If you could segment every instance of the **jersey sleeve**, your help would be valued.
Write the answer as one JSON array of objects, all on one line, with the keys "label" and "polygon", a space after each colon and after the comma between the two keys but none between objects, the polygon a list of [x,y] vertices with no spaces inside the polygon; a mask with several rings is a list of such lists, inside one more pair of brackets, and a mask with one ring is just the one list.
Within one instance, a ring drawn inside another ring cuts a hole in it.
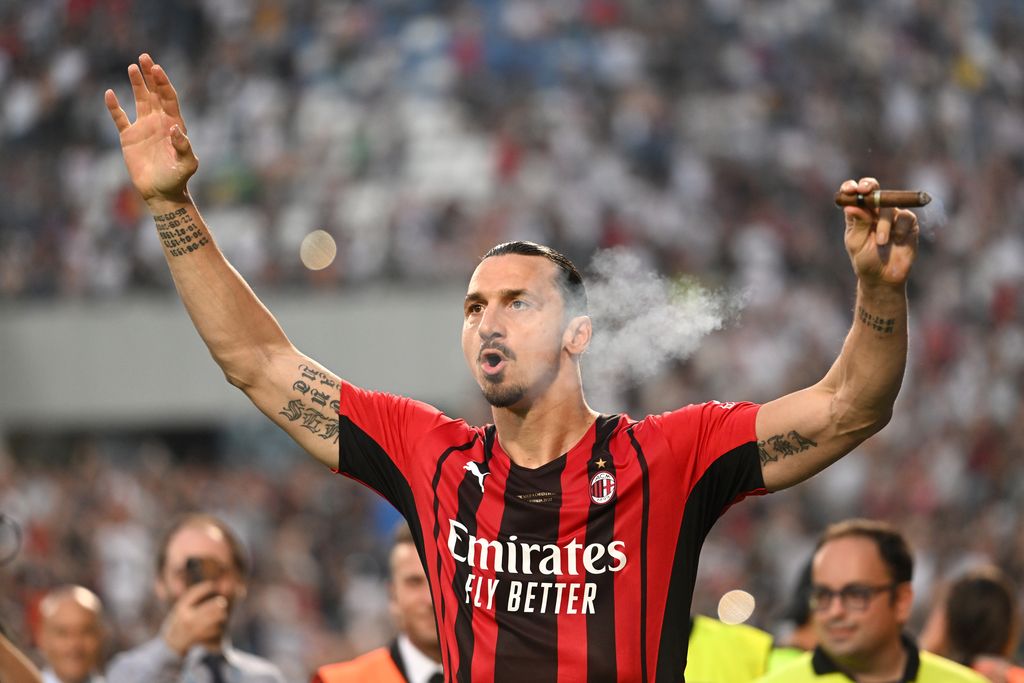
[{"label": "jersey sleeve", "polygon": [[339,410],[339,451],[338,472],[360,481],[380,494],[405,513],[416,463],[417,447],[430,432],[453,421],[431,405],[405,397],[362,389],[347,382],[342,382]]},{"label": "jersey sleeve", "polygon": [[660,429],[668,445],[671,456],[682,468],[683,477],[690,490],[699,486],[711,507],[709,511],[715,519],[729,506],[747,496],[766,493],[758,452],[755,421],[760,404],[745,402],[710,402],[692,405],[651,418]]}]

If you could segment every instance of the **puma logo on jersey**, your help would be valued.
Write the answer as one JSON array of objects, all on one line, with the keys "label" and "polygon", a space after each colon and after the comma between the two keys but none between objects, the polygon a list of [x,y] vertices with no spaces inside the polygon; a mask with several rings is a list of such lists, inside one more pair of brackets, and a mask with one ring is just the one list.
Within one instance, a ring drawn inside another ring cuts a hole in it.
[{"label": "puma logo on jersey", "polygon": [[464,469],[474,475],[478,480],[482,494],[484,491],[484,478],[490,474],[490,472],[482,472],[479,468],[479,463],[471,461],[464,465]]}]

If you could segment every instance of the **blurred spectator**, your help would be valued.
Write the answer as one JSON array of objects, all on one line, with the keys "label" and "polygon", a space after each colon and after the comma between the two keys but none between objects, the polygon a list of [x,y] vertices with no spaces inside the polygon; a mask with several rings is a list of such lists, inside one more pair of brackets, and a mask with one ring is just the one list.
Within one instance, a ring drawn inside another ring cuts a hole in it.
[{"label": "blurred spectator", "polygon": [[364,680],[379,683],[442,683],[441,652],[430,589],[425,572],[408,525],[403,520],[396,530],[390,555],[389,608],[398,634],[388,647],[378,648],[351,661],[325,665],[319,668],[313,678],[313,683],[359,683]]},{"label": "blurred spectator", "polygon": [[701,615],[691,616],[689,642],[685,679],[691,683],[749,683],[766,672],[772,649],[772,635],[745,624],[731,624]]},{"label": "blurred spectator", "polygon": [[830,526],[821,537],[812,561],[810,604],[813,614],[812,618],[819,643],[815,649],[759,680],[768,683],[794,683],[817,680],[867,680],[930,683],[982,683],[982,678],[959,664],[920,649],[903,631],[911,613],[913,557],[904,537],[891,525],[870,520],[852,519]]},{"label": "blurred spectator", "polygon": [[201,679],[217,683],[232,681],[251,683],[283,683],[284,679],[277,667],[262,658],[235,649],[227,637],[228,622],[235,604],[245,598],[248,561],[240,541],[223,522],[212,516],[196,514],[186,517],[171,526],[158,548],[156,593],[169,610],[158,636],[134,649],[117,655],[109,666],[110,683],[133,683],[139,681],[158,683],[184,682]]},{"label": "blurred spectator", "polygon": [[42,673],[43,683],[104,683],[101,673],[103,666],[103,619],[101,602],[93,592],[81,586],[69,585],[51,590],[39,604],[40,622],[37,640],[40,653],[46,665]]},{"label": "blurred spectator", "polygon": [[802,569],[792,592],[783,617],[783,632],[777,637],[776,645],[771,652],[767,671],[773,671],[784,666],[804,653],[814,649],[818,643],[811,617],[810,601],[812,585],[811,573],[812,564],[810,558]]},{"label": "blurred spectator", "polygon": [[972,569],[952,583],[943,599],[936,604],[921,635],[921,647],[973,668],[995,683],[1024,683],[1024,669],[1013,664],[1010,659],[1016,650],[1019,628],[1018,607],[1015,590],[1006,575],[994,565]]},{"label": "blurred spectator", "polygon": [[[503,238],[538,238],[585,265],[596,248],[628,245],[662,276],[689,275],[747,295],[742,319],[703,344],[693,356],[617,398],[631,414],[647,414],[708,397],[770,399],[802,385],[828,365],[845,331],[852,299],[842,251],[828,233],[842,227],[828,197],[837,181],[872,168],[886,186],[927,189],[937,200],[919,212],[924,235],[912,282],[911,354],[903,389],[891,425],[852,455],[785,497],[760,499],[732,510],[706,540],[693,610],[713,614],[722,584],[747,586],[759,599],[755,621],[775,612],[819,530],[853,513],[898,520],[917,550],[916,595],[930,596],[932,577],[950,574],[965,557],[998,563],[1014,576],[1024,575],[1024,348],[1024,47],[1024,5],[1018,0],[850,3],[796,0],[677,3],[448,1],[396,2],[42,2],[15,0],[0,6],[0,306],[24,306],[172,291],[152,223],[133,198],[101,98],[105,87],[124,88],[123,68],[146,46],[181,86],[204,169],[193,187],[230,258],[255,287],[335,291],[380,281],[408,287],[465,276],[460,267]],[[0,614],[22,628],[42,592],[66,580],[95,587],[105,603],[114,649],[135,646],[160,623],[149,596],[148,542],[165,519],[214,501],[254,551],[255,571],[232,633],[235,643],[273,659],[291,680],[303,680],[316,665],[366,651],[387,633],[382,541],[373,534],[373,497],[300,464],[286,472],[262,466],[222,470],[217,459],[241,458],[218,439],[241,432],[260,445],[266,435],[245,424],[228,426],[200,446],[210,465],[166,466],[173,449],[164,438],[64,429],[67,456],[30,457],[63,428],[8,425],[0,449],[15,456],[0,469],[0,510],[23,520],[27,538],[19,563],[1,577]],[[296,257],[301,239],[315,227],[330,231],[340,244],[335,265],[314,274]]]}]

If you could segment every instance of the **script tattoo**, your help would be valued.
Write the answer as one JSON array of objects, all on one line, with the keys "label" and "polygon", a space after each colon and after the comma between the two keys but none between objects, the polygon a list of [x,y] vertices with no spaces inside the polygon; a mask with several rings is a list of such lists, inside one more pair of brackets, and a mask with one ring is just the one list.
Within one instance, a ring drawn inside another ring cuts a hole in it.
[{"label": "script tattoo", "polygon": [[780,434],[774,435],[764,440],[758,441],[758,450],[761,463],[765,464],[778,461],[780,457],[785,458],[817,446],[817,443],[794,430],[786,434]]},{"label": "script tattoo", "polygon": [[210,244],[210,239],[195,223],[185,208],[180,208],[172,212],[154,216],[159,236],[163,245],[171,256],[176,257],[184,256]]},{"label": "script tattoo", "polygon": [[858,317],[861,322],[877,332],[884,334],[891,334],[894,332],[896,320],[895,318],[885,318],[871,314],[862,307],[858,305]]},{"label": "script tattoo", "polygon": [[[291,422],[298,423],[303,428],[323,439],[338,443],[340,422],[337,416],[340,409],[340,400],[330,398],[339,394],[333,391],[328,393],[317,389],[312,383],[334,388],[340,392],[340,384],[325,373],[303,364],[299,366],[301,377],[292,383],[292,390],[309,399],[315,405],[309,406],[300,398],[292,399],[278,413]],[[330,409],[330,414],[321,411],[317,406]]]}]

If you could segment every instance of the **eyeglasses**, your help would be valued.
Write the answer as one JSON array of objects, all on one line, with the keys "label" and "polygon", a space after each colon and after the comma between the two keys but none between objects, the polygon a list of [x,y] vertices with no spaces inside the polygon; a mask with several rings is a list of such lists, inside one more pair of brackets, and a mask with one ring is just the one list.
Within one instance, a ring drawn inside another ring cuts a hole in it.
[{"label": "eyeglasses", "polygon": [[899,584],[891,583],[886,585],[876,586],[857,584],[850,584],[836,591],[826,587],[817,585],[812,587],[809,598],[809,605],[813,611],[826,611],[832,603],[834,597],[838,597],[844,609],[851,611],[862,611],[866,610],[874,596],[880,593],[893,591]]}]

